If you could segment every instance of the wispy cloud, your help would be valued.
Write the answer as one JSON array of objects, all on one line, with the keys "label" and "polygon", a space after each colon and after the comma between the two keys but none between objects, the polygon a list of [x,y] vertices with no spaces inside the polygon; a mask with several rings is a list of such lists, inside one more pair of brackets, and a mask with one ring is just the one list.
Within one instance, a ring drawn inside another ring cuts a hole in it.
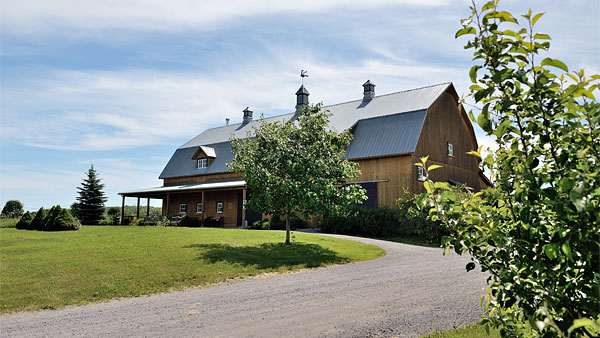
[{"label": "wispy cloud", "polygon": [[[323,101],[328,104],[360,98],[362,89],[361,84],[368,78],[378,84],[379,94],[447,81],[458,76],[459,70],[408,63],[399,63],[387,60],[369,59],[334,64],[299,56],[271,55],[269,64],[258,64],[250,69],[235,69],[228,74],[181,73],[145,70],[103,71],[49,71],[45,79],[21,83],[30,90],[20,88],[7,88],[5,94],[4,133],[7,138],[20,143],[43,148],[93,150],[124,149],[162,143],[193,136],[210,126],[221,125],[228,116],[235,122],[241,119],[243,107],[253,106],[259,114],[271,115],[290,112],[294,106],[295,98],[294,93],[298,86],[297,73],[289,71],[301,63],[312,72],[308,85],[314,102]],[[54,112],[50,114],[38,114],[45,110]]]},{"label": "wispy cloud", "polygon": [[272,0],[256,0],[252,1],[238,0],[220,1],[216,3],[208,1],[198,1],[176,0],[169,1],[155,0],[120,1],[91,1],[63,0],[46,1],[42,0],[21,0],[17,1],[4,1],[2,18],[5,28],[12,32],[35,33],[67,27],[91,31],[110,29],[154,30],[174,30],[194,28],[203,29],[215,29],[232,20],[261,15],[266,15],[289,12],[294,12],[303,15],[310,12],[323,11],[334,9],[362,9],[366,6],[373,8],[391,4],[395,5],[427,7],[442,4],[444,0],[371,0],[367,3],[363,0],[333,0],[329,1],[307,0],[301,2]]}]

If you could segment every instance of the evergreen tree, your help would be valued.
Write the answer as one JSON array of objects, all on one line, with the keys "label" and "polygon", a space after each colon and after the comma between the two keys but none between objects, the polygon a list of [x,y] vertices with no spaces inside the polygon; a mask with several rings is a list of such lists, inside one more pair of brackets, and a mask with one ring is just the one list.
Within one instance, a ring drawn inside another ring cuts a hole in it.
[{"label": "evergreen tree", "polygon": [[107,199],[104,194],[103,190],[104,186],[98,176],[92,165],[87,174],[87,178],[83,180],[81,187],[77,187],[79,195],[77,199],[75,211],[82,224],[97,225],[104,217],[104,203]]}]

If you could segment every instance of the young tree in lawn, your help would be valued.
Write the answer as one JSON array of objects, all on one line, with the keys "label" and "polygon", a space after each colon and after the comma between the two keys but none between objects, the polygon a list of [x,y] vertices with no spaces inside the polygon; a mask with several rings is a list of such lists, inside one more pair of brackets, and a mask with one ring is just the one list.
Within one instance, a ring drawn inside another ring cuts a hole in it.
[{"label": "young tree in lawn", "polygon": [[[591,337],[600,332],[600,297],[599,293],[600,265],[600,105],[595,97],[600,91],[598,74],[587,78],[582,70],[570,72],[562,61],[538,55],[548,50],[550,37],[546,34],[534,32],[534,26],[544,13],[523,15],[525,25],[521,28],[513,15],[497,9],[498,1],[490,1],[479,9],[473,3],[471,16],[462,22],[463,27],[455,36],[474,34],[464,48],[473,49],[475,64],[471,69],[471,95],[482,108],[478,116],[470,115],[488,135],[495,138],[498,149],[483,157],[482,166],[491,172],[495,187],[476,194],[457,194],[447,183],[426,181],[424,185],[429,194],[430,215],[448,225],[451,235],[442,241],[458,253],[469,253],[490,275],[486,321],[501,327],[501,334],[506,337],[540,336],[545,337]],[[427,157],[420,164],[427,172],[440,166],[427,166]],[[481,148],[471,154],[481,157]],[[475,266],[469,263],[468,270]]]},{"label": "young tree in lawn", "polygon": [[11,218],[15,218],[20,217],[24,214],[23,206],[21,202],[17,200],[10,200],[5,203],[5,204],[2,210],[1,215],[4,217]]},{"label": "young tree in lawn", "polygon": [[104,204],[107,199],[104,194],[103,190],[104,186],[97,174],[92,165],[86,175],[88,176],[83,180],[81,187],[77,187],[79,196],[77,197],[77,201],[72,207],[74,210],[76,215],[80,220],[82,224],[97,225],[104,217]]},{"label": "young tree in lawn", "polygon": [[364,191],[359,185],[345,185],[347,180],[356,178],[358,174],[356,164],[342,159],[346,148],[353,136],[347,131],[338,133],[329,129],[329,113],[321,110],[321,104],[308,106],[297,113],[296,118],[286,122],[280,121],[268,123],[263,120],[259,127],[254,130],[254,135],[241,139],[232,139],[234,159],[229,166],[230,170],[243,173],[247,188],[252,192],[247,207],[265,214],[286,216],[286,243],[290,244],[290,217],[295,211],[307,217],[333,211],[353,203],[358,203],[364,199]]}]

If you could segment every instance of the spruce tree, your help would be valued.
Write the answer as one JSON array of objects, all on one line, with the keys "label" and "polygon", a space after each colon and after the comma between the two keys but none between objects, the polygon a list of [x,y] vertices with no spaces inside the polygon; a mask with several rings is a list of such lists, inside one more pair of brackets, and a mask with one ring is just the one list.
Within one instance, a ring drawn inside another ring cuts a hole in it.
[{"label": "spruce tree", "polygon": [[104,203],[107,199],[104,194],[103,190],[104,186],[98,176],[92,165],[87,174],[87,178],[83,180],[81,187],[77,187],[79,195],[77,198],[76,209],[76,215],[80,220],[82,224],[96,225],[103,219],[104,209]]}]

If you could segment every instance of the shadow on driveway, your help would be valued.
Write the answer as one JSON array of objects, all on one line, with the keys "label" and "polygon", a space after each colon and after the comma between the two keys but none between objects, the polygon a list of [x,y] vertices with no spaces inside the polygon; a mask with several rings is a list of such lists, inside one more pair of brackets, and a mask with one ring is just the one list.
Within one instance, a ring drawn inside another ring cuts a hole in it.
[{"label": "shadow on driveway", "polygon": [[281,243],[265,243],[257,246],[234,246],[226,244],[194,244],[185,246],[184,248],[197,249],[200,255],[198,259],[206,261],[208,263],[225,262],[247,266],[255,266],[261,269],[277,269],[283,267],[287,267],[291,268],[295,266],[316,267],[327,265],[345,263],[349,262],[347,258],[338,256],[335,252],[315,244],[295,243],[288,245]]}]

